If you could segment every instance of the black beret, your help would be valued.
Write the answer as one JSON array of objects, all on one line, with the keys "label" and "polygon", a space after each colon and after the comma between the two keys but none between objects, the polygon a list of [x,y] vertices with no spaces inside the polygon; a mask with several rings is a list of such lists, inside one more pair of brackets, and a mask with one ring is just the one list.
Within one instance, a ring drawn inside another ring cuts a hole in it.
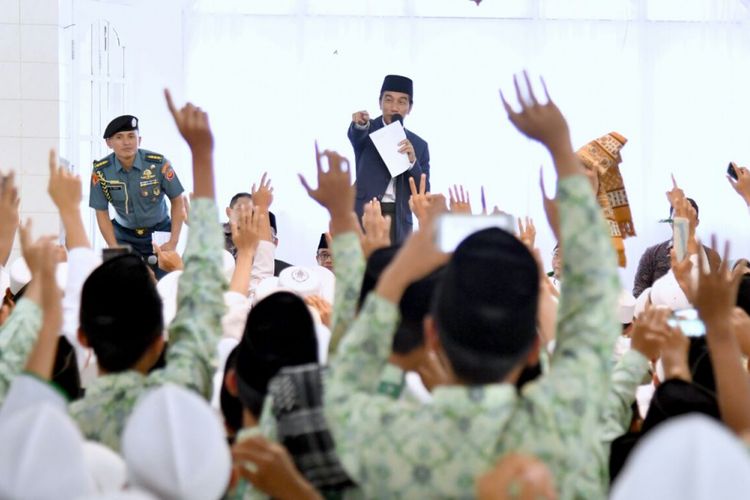
[{"label": "black beret", "polygon": [[399,92],[407,94],[413,99],[413,81],[409,78],[398,75],[387,75],[384,79],[381,89],[381,96],[385,91]]},{"label": "black beret", "polygon": [[131,115],[122,115],[112,120],[107,126],[104,132],[103,138],[107,139],[119,132],[138,130],[138,118]]}]

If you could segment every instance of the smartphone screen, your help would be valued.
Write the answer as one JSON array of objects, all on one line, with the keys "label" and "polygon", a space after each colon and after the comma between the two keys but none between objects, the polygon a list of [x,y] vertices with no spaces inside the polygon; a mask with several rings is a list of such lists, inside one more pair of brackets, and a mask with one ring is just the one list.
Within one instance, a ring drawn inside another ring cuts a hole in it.
[{"label": "smartphone screen", "polygon": [[735,170],[736,164],[735,166],[734,162],[730,162],[727,170],[727,174],[734,179],[737,180],[738,178],[737,174]]},{"label": "smartphone screen", "polygon": [[695,308],[676,310],[668,321],[669,326],[673,327],[679,327],[686,337],[698,337],[705,336],[706,332],[705,325],[699,317],[698,312]]},{"label": "smartphone screen", "polygon": [[673,244],[678,262],[682,262],[686,258],[689,234],[689,220],[683,217],[674,217],[673,222]]},{"label": "smartphone screen", "polygon": [[513,233],[514,229],[514,218],[508,214],[486,215],[454,214],[444,214],[436,220],[436,242],[441,251],[446,252],[453,252],[460,243],[469,236],[474,233],[489,228],[496,227],[504,230]]},{"label": "smartphone screen", "polygon": [[115,247],[107,248],[102,249],[102,261],[105,262],[111,259],[122,255],[126,255],[132,253],[132,249],[130,245],[120,245]]}]

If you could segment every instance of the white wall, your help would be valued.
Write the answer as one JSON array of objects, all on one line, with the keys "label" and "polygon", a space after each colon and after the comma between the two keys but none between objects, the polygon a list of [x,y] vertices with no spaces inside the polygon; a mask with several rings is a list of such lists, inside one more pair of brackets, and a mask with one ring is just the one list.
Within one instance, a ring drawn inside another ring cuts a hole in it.
[{"label": "white wall", "polygon": [[[0,118],[0,170],[6,172],[12,169],[16,172],[16,182],[20,187],[22,220],[31,217],[34,222],[34,234],[57,234],[60,229],[59,219],[46,190],[48,175],[47,153],[50,147],[58,148],[67,138],[67,129],[61,125],[60,110],[65,106],[66,98],[60,90],[60,39],[62,35],[61,23],[67,14],[69,2],[54,0],[0,0]],[[19,254],[19,249],[16,241],[12,258]]]},{"label": "white wall", "polygon": [[220,167],[219,192],[224,199],[249,186],[264,171],[269,170],[277,187],[275,207],[281,226],[280,255],[295,263],[310,264],[319,233],[325,229],[325,213],[308,199],[296,179],[298,171],[314,176],[313,140],[354,158],[345,133],[352,112],[363,108],[377,114],[377,96],[384,73],[406,73],[415,79],[415,107],[405,124],[430,142],[434,191],[446,192],[450,184],[465,183],[477,202],[481,184],[487,188],[488,201],[518,215],[532,215],[540,229],[539,242],[545,256],[550,256],[553,244],[543,216],[537,178],[542,164],[551,182],[551,163],[541,147],[522,138],[506,119],[497,95],[498,87],[512,91],[512,74],[525,68],[545,76],[553,97],[568,117],[575,147],[611,131],[618,131],[628,138],[622,168],[639,237],[626,241],[629,264],[623,275],[628,288],[643,249],[670,236],[668,228],[655,222],[669,215],[665,195],[672,172],[701,206],[701,236],[715,231],[735,241],[733,255],[748,255],[747,211],[723,178],[728,160],[750,164],[746,119],[750,111],[749,79],[750,31],[738,19],[747,13],[737,2],[611,2],[563,1],[510,2],[511,18],[470,18],[486,6],[498,13],[501,4],[413,0],[408,2],[339,2],[324,0],[272,3],[205,0],[187,25],[187,94],[210,111],[217,134],[217,157]]}]

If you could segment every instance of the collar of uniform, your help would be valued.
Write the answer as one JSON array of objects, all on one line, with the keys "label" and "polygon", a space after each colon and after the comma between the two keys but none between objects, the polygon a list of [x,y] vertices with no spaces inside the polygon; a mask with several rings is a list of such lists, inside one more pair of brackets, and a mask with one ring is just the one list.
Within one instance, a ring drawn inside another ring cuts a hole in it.
[{"label": "collar of uniform", "polygon": [[504,383],[502,384],[495,384],[472,386],[454,385],[437,387],[433,392],[433,398],[432,405],[445,410],[459,410],[463,411],[474,406],[480,412],[496,412],[495,417],[502,418],[503,413],[512,411],[518,398],[515,385]]},{"label": "collar of uniform", "polygon": [[145,377],[143,374],[134,370],[127,370],[127,371],[101,375],[90,382],[86,388],[86,397],[93,397],[98,394],[109,393],[114,389],[120,390],[131,387],[143,386]]},{"label": "collar of uniform", "polygon": [[[143,169],[141,163],[142,159],[141,158],[140,149],[137,149],[135,159],[132,168],[142,171]],[[116,167],[117,167],[118,171],[124,171],[123,167],[117,156],[113,154],[114,159]]]}]

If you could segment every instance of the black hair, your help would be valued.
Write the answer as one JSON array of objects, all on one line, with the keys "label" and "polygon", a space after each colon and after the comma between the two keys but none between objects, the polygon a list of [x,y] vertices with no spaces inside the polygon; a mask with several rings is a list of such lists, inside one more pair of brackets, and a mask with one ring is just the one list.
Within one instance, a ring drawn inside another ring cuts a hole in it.
[{"label": "black hair", "polygon": [[66,337],[61,335],[59,337],[53,369],[52,376],[52,382],[56,384],[67,396],[70,402],[79,399],[82,395],[82,388],[75,350]]},{"label": "black hair", "polygon": [[147,266],[139,256],[131,254],[110,259],[93,271],[84,283],[81,295],[80,316],[80,326],[96,356],[101,368],[108,372],[121,372],[132,368],[149,348],[163,333],[162,302]]},{"label": "black hair", "polygon": [[[393,338],[392,351],[398,354],[407,354],[424,345],[423,319],[429,313],[433,295],[438,283],[442,276],[443,266],[426,277],[410,285],[403,294],[399,304],[401,319]],[[381,274],[399,251],[400,246],[393,246],[376,250],[368,259],[357,308],[361,308],[367,296],[374,289]]]},{"label": "black hair", "polygon": [[445,270],[444,275],[433,297],[432,309],[441,343],[455,374],[468,385],[499,383],[536,347],[537,331],[538,267],[534,258],[524,244],[513,235],[496,227],[474,233],[458,246]]},{"label": "black hair", "polygon": [[260,418],[269,382],[282,368],[318,362],[318,347],[315,326],[307,306],[301,298],[289,292],[277,292],[265,298],[251,309],[239,348],[236,367],[240,401],[256,418]]},{"label": "black hair", "polygon": [[247,198],[252,200],[252,196],[250,193],[244,192],[239,192],[232,197],[230,201],[229,207],[233,209],[235,205],[240,198]]},{"label": "black hair", "polygon": [[221,386],[220,393],[220,406],[224,419],[226,427],[233,433],[238,432],[243,426],[242,404],[239,398],[230,393],[226,385],[226,376],[231,370],[236,370],[239,346],[235,346],[228,356],[225,363],[224,370],[224,379]]}]

